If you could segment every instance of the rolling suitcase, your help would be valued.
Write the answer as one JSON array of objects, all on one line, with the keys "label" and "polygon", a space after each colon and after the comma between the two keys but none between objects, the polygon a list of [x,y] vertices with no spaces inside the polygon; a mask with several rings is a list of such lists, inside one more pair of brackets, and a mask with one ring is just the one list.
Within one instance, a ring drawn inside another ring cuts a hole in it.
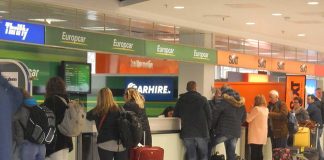
[{"label": "rolling suitcase", "polygon": [[[130,152],[130,160],[163,160],[164,156],[164,149],[160,147],[152,146],[153,147],[147,146],[144,146],[140,147],[136,147],[131,149]],[[144,145],[145,143],[145,131],[144,133]]]}]

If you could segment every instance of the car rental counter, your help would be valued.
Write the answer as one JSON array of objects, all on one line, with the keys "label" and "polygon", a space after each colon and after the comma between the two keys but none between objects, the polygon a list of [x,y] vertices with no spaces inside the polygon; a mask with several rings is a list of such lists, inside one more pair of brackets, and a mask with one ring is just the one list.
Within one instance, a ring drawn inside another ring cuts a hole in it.
[{"label": "car rental counter", "polygon": [[[164,160],[184,160],[185,150],[180,136],[181,122],[179,118],[149,118],[149,122],[152,134],[153,146],[158,146],[164,148]],[[83,132],[78,138],[74,138],[74,149],[69,155],[71,160],[97,160],[99,159],[97,151],[96,136],[97,138],[97,131],[94,123],[91,123],[88,121],[84,128]],[[245,139],[246,135],[244,126],[241,129],[241,138],[237,141],[236,154],[244,158],[245,154]],[[223,143],[218,145],[214,150],[214,152],[218,152],[225,155],[225,148]],[[271,154],[265,153],[264,157],[271,157]],[[271,146],[270,151],[271,153]]]},{"label": "car rental counter", "polygon": [[[151,128],[152,136],[153,146],[158,146],[163,148],[164,150],[164,160],[184,160],[185,149],[179,135],[180,134],[181,122],[179,118],[149,118],[150,128]],[[236,149],[236,154],[242,156],[240,157],[244,157],[245,151],[245,129],[246,128],[242,127],[242,132],[241,137],[238,141]],[[223,143],[216,146],[215,151],[217,151],[221,154],[225,154],[225,148]]]}]

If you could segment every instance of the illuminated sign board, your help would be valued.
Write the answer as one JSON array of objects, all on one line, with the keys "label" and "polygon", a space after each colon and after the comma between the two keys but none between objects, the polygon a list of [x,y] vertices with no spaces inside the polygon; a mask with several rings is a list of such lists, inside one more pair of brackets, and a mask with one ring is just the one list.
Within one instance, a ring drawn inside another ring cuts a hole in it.
[{"label": "illuminated sign board", "polygon": [[165,101],[174,100],[173,93],[174,95],[174,88],[173,83],[174,85],[174,78],[166,77],[147,77],[149,78],[143,77],[130,77],[125,79],[125,88],[135,88],[144,96],[147,101]]},{"label": "illuminated sign board", "polygon": [[0,39],[5,40],[21,42],[39,44],[43,45],[44,44],[45,30],[43,25],[34,24],[9,20],[1,20],[0,23]]},{"label": "illuminated sign board", "polygon": [[317,81],[314,79],[306,79],[306,94],[309,95],[310,94],[314,94],[315,96],[315,91],[317,87]]}]

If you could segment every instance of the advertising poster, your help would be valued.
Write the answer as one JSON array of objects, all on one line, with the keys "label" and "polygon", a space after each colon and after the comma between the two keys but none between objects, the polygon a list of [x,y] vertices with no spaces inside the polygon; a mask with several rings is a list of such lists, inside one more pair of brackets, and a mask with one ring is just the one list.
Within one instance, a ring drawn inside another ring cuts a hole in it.
[{"label": "advertising poster", "polygon": [[305,87],[306,77],[303,75],[289,75],[287,76],[286,85],[286,104],[290,110],[291,108],[292,110],[292,106],[293,98],[296,97],[301,97],[304,101],[305,93]]},{"label": "advertising poster", "polygon": [[1,72],[1,74],[4,78],[8,80],[9,83],[15,87],[18,87],[18,72]]}]

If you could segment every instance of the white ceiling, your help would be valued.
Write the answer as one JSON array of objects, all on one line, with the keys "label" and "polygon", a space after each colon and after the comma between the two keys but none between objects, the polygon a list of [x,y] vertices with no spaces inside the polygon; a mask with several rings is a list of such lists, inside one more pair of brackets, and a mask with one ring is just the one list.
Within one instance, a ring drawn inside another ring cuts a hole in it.
[{"label": "white ceiling", "polygon": [[[291,46],[324,52],[324,1],[317,0],[321,3],[315,6],[307,5],[308,0],[150,0],[124,7],[119,7],[117,0],[35,0],[37,1],[57,4],[61,5],[98,11],[107,13],[112,12],[123,15],[155,21],[163,23],[192,28],[209,32],[214,32],[249,39],[256,39],[264,41],[283,44]],[[173,7],[178,5],[186,7],[180,11],[173,8]],[[278,18],[270,14],[278,12],[284,14]],[[257,24],[250,26],[246,25],[245,22],[254,22]],[[301,33],[307,34],[305,37],[297,37]]]},{"label": "white ceiling", "polygon": [[[133,15],[152,20],[166,22],[181,26],[192,27],[197,29],[204,30],[236,36],[243,37],[247,39],[256,39],[271,42],[284,44],[292,46],[324,51],[324,1],[320,1],[319,5],[313,6],[307,4],[308,0],[151,0],[126,7],[118,8],[118,12],[130,15]],[[175,6],[184,6],[185,8],[181,10],[177,10],[173,8]],[[284,14],[279,17],[272,16],[272,13],[279,13]],[[245,22],[255,22],[255,25],[251,26],[246,25]],[[305,37],[297,37],[301,33],[307,34]]]}]

